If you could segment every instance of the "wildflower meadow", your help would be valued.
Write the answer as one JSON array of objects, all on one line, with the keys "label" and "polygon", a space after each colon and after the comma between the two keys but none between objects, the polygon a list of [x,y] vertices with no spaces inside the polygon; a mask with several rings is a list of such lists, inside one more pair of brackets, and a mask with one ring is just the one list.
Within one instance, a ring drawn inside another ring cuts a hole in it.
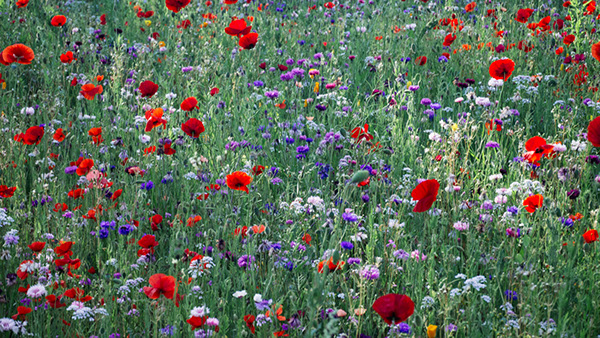
[{"label": "wildflower meadow", "polygon": [[89,338],[186,337],[600,337],[600,247],[598,229],[600,205],[600,60],[599,10],[594,0],[469,1],[451,0],[1,0],[0,15],[0,336]]}]

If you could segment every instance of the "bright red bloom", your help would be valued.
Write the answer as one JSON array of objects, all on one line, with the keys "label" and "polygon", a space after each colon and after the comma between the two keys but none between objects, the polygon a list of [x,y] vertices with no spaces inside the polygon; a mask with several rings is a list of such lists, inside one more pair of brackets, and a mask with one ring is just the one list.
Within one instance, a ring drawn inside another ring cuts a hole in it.
[{"label": "bright red bloom", "polygon": [[247,50],[252,49],[256,46],[258,39],[258,33],[250,33],[245,35],[240,38],[238,43],[240,47]]},{"label": "bright red bloom", "polygon": [[247,22],[243,19],[239,19],[237,20],[233,20],[229,25],[229,27],[226,27],[225,30],[226,34],[233,36],[238,36],[247,35],[251,30],[252,26],[247,26]]},{"label": "bright red bloom", "polygon": [[243,319],[245,322],[248,328],[251,330],[252,334],[255,334],[255,328],[254,324],[253,324],[255,320],[255,316],[251,315],[247,315],[243,317]]},{"label": "bright red bloom", "polygon": [[197,215],[193,217],[189,217],[186,224],[187,227],[192,227],[197,223],[202,220],[202,217],[198,215]]},{"label": "bright red bloom", "polygon": [[74,56],[72,51],[69,51],[65,53],[60,55],[60,61],[63,63],[70,63],[75,60]]},{"label": "bright red bloom", "polygon": [[364,128],[358,127],[354,128],[351,132],[351,137],[355,139],[357,143],[363,141],[363,140],[370,141],[374,138],[368,131],[369,129],[369,125],[365,123]]},{"label": "bright red bloom", "polygon": [[165,3],[167,8],[175,13],[177,13],[182,9],[186,7],[191,1],[192,0],[166,0]]},{"label": "bright red bloom", "polygon": [[329,258],[329,260],[319,262],[318,266],[317,267],[319,273],[323,273],[324,271],[325,264],[327,264],[327,269],[328,267],[329,272],[333,272],[337,270],[341,270],[346,263],[343,261],[339,261],[336,263],[333,262],[333,258]]},{"label": "bright red bloom", "polygon": [[378,298],[372,305],[373,310],[377,312],[388,325],[397,324],[406,320],[414,313],[414,303],[407,295],[393,294],[388,294]]},{"label": "bright red bloom", "polygon": [[164,274],[155,274],[149,278],[150,287],[143,287],[144,293],[151,299],[158,299],[162,293],[167,299],[173,299],[175,291],[175,278],[172,276],[168,276]]},{"label": "bright red bloom", "polygon": [[219,93],[219,88],[215,87],[211,89],[210,94],[212,96],[213,96]]},{"label": "bright red bloom", "polygon": [[55,248],[54,251],[57,256],[73,255],[73,253],[71,250],[71,248],[74,243],[75,242],[62,242],[61,245]]},{"label": "bright red bloom", "polygon": [[140,92],[142,97],[146,97],[151,98],[158,90],[159,86],[153,82],[151,81],[145,81],[140,84],[140,85],[138,89]]},{"label": "bright red bloom", "polygon": [[62,295],[61,295],[58,297],[54,295],[50,295],[46,296],[46,303],[52,308],[57,308],[66,307],[67,305],[61,302]]},{"label": "bright red bloom", "polygon": [[600,42],[597,43],[592,45],[591,48],[591,54],[596,60],[600,62]]},{"label": "bright red bloom", "polygon": [[27,145],[38,145],[41,141],[44,134],[44,128],[39,126],[33,126],[28,128],[25,133],[15,135],[14,140],[18,142],[21,142]]},{"label": "bright red bloom", "polygon": [[233,190],[237,190],[244,191],[249,194],[249,189],[246,187],[252,182],[253,178],[244,172],[240,171],[236,171],[231,174],[226,176],[226,181],[229,188]]},{"label": "bright red bloom", "polygon": [[155,109],[151,109],[145,112],[145,118],[147,119],[147,123],[145,129],[146,132],[149,132],[156,127],[163,125],[163,129],[166,129],[166,125],[167,121],[166,120],[162,118],[164,113],[163,109],[162,108],[159,108]]},{"label": "bright red bloom", "polygon": [[26,320],[26,314],[32,312],[32,309],[28,307],[20,306],[18,306],[17,311],[18,313],[12,316],[12,319],[16,320],[19,319],[19,320],[24,321]]},{"label": "bright red bloom", "polygon": [[29,1],[30,0],[18,0],[16,3],[17,8],[23,8],[27,6]]},{"label": "bright red bloom", "polygon": [[600,147],[600,116],[598,116],[589,123],[588,128],[587,139],[591,142],[594,147]]},{"label": "bright red bloom", "polygon": [[205,130],[203,123],[199,120],[195,118],[190,118],[187,122],[183,123],[181,127],[184,132],[191,137],[196,138],[198,138],[200,134],[204,132]]},{"label": "bright red bloom", "polygon": [[593,229],[590,229],[583,234],[583,237],[586,243],[588,243],[588,244],[596,241],[599,239],[599,235],[597,230]]},{"label": "bright red bloom", "polygon": [[512,74],[515,67],[515,63],[510,59],[502,59],[493,62],[489,68],[489,73],[491,77],[498,80],[502,80],[506,81]]},{"label": "bright red bloom", "polygon": [[253,170],[253,175],[257,176],[261,174],[262,174],[265,169],[265,167],[261,165],[257,165],[253,167],[252,172]]},{"label": "bright red bloom", "polygon": [[93,100],[97,94],[102,94],[103,90],[103,89],[102,85],[95,86],[95,85],[90,83],[82,86],[81,89],[80,94],[84,96],[87,100]]},{"label": "bright red bloom", "polygon": [[37,241],[38,242],[33,242],[29,245],[28,246],[32,251],[37,252],[41,252],[44,248],[46,243],[45,242],[41,242]]},{"label": "bright red bloom", "polygon": [[420,66],[422,66],[426,64],[427,62],[427,57],[425,56],[420,56],[416,58],[415,63],[416,64]]},{"label": "bright red bloom", "polygon": [[447,34],[445,38],[443,43],[443,47],[444,46],[448,47],[449,46],[454,42],[457,37],[458,36],[451,34]]},{"label": "bright red bloom", "polygon": [[526,211],[530,213],[534,213],[537,209],[543,206],[543,196],[539,194],[538,194],[527,197],[523,202],[524,207],[525,206]]},{"label": "bright red bloom", "polygon": [[63,296],[82,302],[87,302],[93,299],[93,297],[89,295],[85,296],[85,291],[77,287],[65,291],[64,295]]},{"label": "bright red bloom", "polygon": [[415,187],[412,192],[411,195],[413,199],[418,201],[413,210],[413,212],[423,212],[429,210],[432,206],[433,202],[435,202],[437,197],[440,185],[438,181],[434,179],[430,179],[422,182]]},{"label": "bright red bloom", "polygon": [[534,10],[532,9],[527,8],[525,9],[520,9],[518,10],[516,15],[515,20],[522,23],[527,23],[528,20],[531,15],[533,14]]},{"label": "bright red bloom", "polygon": [[55,27],[63,26],[66,22],[66,17],[62,15],[55,15],[51,20],[51,25]]},{"label": "bright red bloom", "polygon": [[101,144],[99,143],[103,142],[102,133],[102,128],[100,127],[95,127],[97,128],[92,128],[88,131],[88,135],[91,136],[94,144]]},{"label": "bright red bloom", "polygon": [[0,185],[0,197],[5,198],[9,198],[13,196],[15,191],[16,191],[16,187],[9,187],[5,185]]},{"label": "bright red bloom", "polygon": [[31,62],[35,56],[33,50],[29,47],[23,44],[15,44],[5,48],[2,53],[2,58],[5,62],[9,64],[15,62],[22,64],[31,64]]},{"label": "bright red bloom", "polygon": [[568,46],[575,41],[575,36],[571,34],[564,37],[563,42],[565,44]]},{"label": "bright red bloom", "polygon": [[465,7],[465,11],[468,13],[474,11],[476,7],[476,3],[474,2],[472,2],[468,4]]},{"label": "bright red bloom", "polygon": [[146,255],[150,253],[154,253],[155,247],[159,245],[159,243],[155,240],[155,236],[146,234],[138,241],[138,245],[142,247],[142,249],[138,250],[137,254],[139,258],[140,257]]},{"label": "bright red bloom", "polygon": [[77,169],[76,172],[78,176],[83,176],[88,174],[94,165],[94,163],[93,159],[83,159],[79,164]]},{"label": "bright red bloom", "polygon": [[198,104],[197,106],[198,102],[197,99],[194,97],[188,97],[182,102],[180,106],[183,111],[187,111],[189,112],[193,110],[194,108],[199,109]]},{"label": "bright red bloom", "polygon": [[61,142],[65,139],[66,136],[65,135],[62,128],[58,128],[55,132],[53,136],[53,139],[58,142],[60,143]]},{"label": "bright red bloom", "polygon": [[208,316],[198,317],[192,316],[194,317],[189,318],[186,322],[191,325],[192,331],[203,326],[206,322],[208,318]]},{"label": "bright red bloom", "polygon": [[100,24],[102,25],[106,25],[107,21],[106,23],[106,14],[102,14],[100,17]]},{"label": "bright red bloom", "polygon": [[536,136],[529,139],[525,144],[525,148],[527,152],[523,156],[528,162],[540,166],[539,160],[543,157],[548,158],[549,154],[553,151],[554,146],[547,143],[545,139],[539,136]]}]

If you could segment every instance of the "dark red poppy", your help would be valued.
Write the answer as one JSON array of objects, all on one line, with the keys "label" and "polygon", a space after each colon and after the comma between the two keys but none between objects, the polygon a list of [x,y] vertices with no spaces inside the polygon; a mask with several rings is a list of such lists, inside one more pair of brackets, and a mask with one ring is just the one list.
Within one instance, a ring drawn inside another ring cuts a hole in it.
[{"label": "dark red poppy", "polygon": [[60,245],[54,249],[55,254],[60,257],[60,256],[69,255],[69,256],[74,254],[73,253],[71,250],[71,248],[74,243],[75,242],[68,241],[70,242],[64,242]]},{"label": "dark red poppy", "polygon": [[588,130],[587,137],[588,141],[590,141],[594,147],[600,147],[600,116],[599,116],[590,121],[590,122],[588,126]]},{"label": "dark red poppy", "polygon": [[458,36],[451,34],[447,34],[445,38],[443,43],[443,47],[444,46],[448,47],[449,46],[454,42],[457,37]]},{"label": "dark red poppy", "polygon": [[32,251],[37,252],[41,252],[44,248],[46,243],[45,242],[41,242],[37,241],[35,242],[33,242],[29,245],[28,246]]},{"label": "dark red poppy", "polygon": [[35,56],[33,50],[29,47],[23,44],[15,44],[5,48],[2,53],[2,57],[4,61],[9,64],[15,62],[22,64],[31,64],[31,62]]},{"label": "dark red poppy", "polygon": [[224,0],[224,4],[228,5],[232,5],[237,3],[239,1],[237,0]]},{"label": "dark red poppy", "polygon": [[420,56],[416,58],[415,63],[416,64],[420,66],[422,66],[426,64],[427,62],[427,57],[425,56]]},{"label": "dark red poppy", "polygon": [[63,26],[66,22],[66,17],[62,15],[55,15],[51,20],[51,25],[56,27]]},{"label": "dark red poppy", "polygon": [[422,182],[415,187],[412,192],[411,195],[413,199],[418,201],[413,210],[413,212],[423,212],[429,210],[432,206],[433,202],[435,202],[437,197],[440,185],[438,181],[434,179],[430,179]]},{"label": "dark red poppy", "polygon": [[159,86],[153,82],[151,81],[145,81],[140,84],[140,85],[138,89],[140,92],[142,97],[146,97],[151,98],[158,90]]},{"label": "dark red poppy", "polygon": [[82,86],[80,93],[82,95],[88,100],[93,100],[97,94],[102,94],[103,90],[103,89],[102,85],[95,86],[95,85],[90,83]]},{"label": "dark red poppy", "polygon": [[9,198],[13,196],[15,191],[16,191],[16,187],[9,187],[5,185],[0,185],[0,197],[5,198]]},{"label": "dark red poppy", "polygon": [[196,138],[198,138],[200,134],[204,132],[205,130],[203,123],[199,120],[195,118],[190,118],[187,122],[183,123],[181,127],[184,132],[191,137]]},{"label": "dark red poppy", "polygon": [[240,171],[236,171],[231,174],[226,176],[226,181],[229,188],[233,190],[237,190],[244,191],[247,193],[249,193],[248,185],[253,181],[252,177],[244,172]]},{"label": "dark red poppy", "polygon": [[530,196],[526,198],[523,202],[523,206],[524,205],[527,212],[532,213],[536,211],[539,208],[543,206],[543,196],[539,194],[535,194],[537,195]]},{"label": "dark red poppy", "polygon": [[599,235],[597,230],[593,229],[590,229],[583,234],[583,237],[586,243],[588,243],[588,244],[596,241],[599,239]]},{"label": "dark red poppy", "polygon": [[256,176],[262,174],[265,169],[266,168],[262,165],[257,165],[252,168],[254,176],[255,175]]},{"label": "dark red poppy", "polygon": [[489,68],[489,73],[491,77],[498,80],[502,80],[506,81],[512,74],[515,68],[515,62],[510,59],[502,59],[493,62]]},{"label": "dark red poppy", "polygon": [[525,9],[520,9],[518,10],[516,15],[515,20],[522,23],[527,23],[528,20],[531,15],[533,14],[534,10],[532,9],[527,8]]},{"label": "dark red poppy", "polygon": [[571,34],[566,36],[563,39],[563,43],[567,45],[568,46],[574,42],[575,40],[575,36]]},{"label": "dark red poppy", "polygon": [[151,299],[158,299],[162,293],[167,299],[172,299],[174,295],[175,291],[175,278],[172,276],[168,276],[164,274],[155,274],[149,278],[150,287],[143,287],[144,293]]},{"label": "dark red poppy", "polygon": [[28,128],[25,133],[15,135],[14,140],[18,142],[21,142],[27,145],[38,145],[43,137],[44,133],[44,128],[39,126],[33,126]]},{"label": "dark red poppy", "polygon": [[100,24],[102,25],[106,25],[107,21],[106,23],[106,14],[102,14],[100,17]]},{"label": "dark red poppy", "polygon": [[255,320],[255,316],[249,314],[249,315],[244,316],[243,319],[250,330],[252,334],[255,334],[255,328],[254,324],[253,324]]},{"label": "dark red poppy", "polygon": [[233,20],[229,25],[229,27],[226,27],[225,30],[226,34],[233,36],[238,36],[245,35],[249,33],[250,33],[252,26],[247,26],[247,22],[243,19],[239,19],[237,20]]},{"label": "dark red poppy", "polygon": [[175,13],[177,13],[182,9],[186,7],[191,1],[192,0],[166,0],[165,3],[167,8]]},{"label": "dark red poppy", "polygon": [[258,33],[250,33],[243,36],[239,39],[239,46],[247,50],[252,49],[256,46],[258,39]]},{"label": "dark red poppy", "polygon": [[65,63],[70,63],[75,60],[74,56],[72,51],[69,51],[65,53],[60,55],[60,60],[61,62],[67,64]]},{"label": "dark red poppy", "polygon": [[398,324],[408,319],[414,312],[414,303],[407,295],[393,294],[388,294],[378,298],[372,305],[373,310],[377,312],[387,324]]}]

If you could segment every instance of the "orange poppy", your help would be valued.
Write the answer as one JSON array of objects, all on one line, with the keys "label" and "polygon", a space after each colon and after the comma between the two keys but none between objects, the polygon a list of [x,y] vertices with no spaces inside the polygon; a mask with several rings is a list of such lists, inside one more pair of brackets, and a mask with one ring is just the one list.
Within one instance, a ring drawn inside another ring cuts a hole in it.
[{"label": "orange poppy", "polygon": [[166,125],[167,121],[162,118],[164,112],[162,108],[158,108],[156,109],[151,109],[147,111],[146,110],[145,116],[147,120],[147,123],[145,129],[146,132],[149,132],[156,127],[163,125],[163,129],[166,129]]},{"label": "orange poppy", "polygon": [[543,196],[539,194],[535,194],[537,195],[530,196],[526,198],[523,202],[523,204],[525,207],[526,211],[530,213],[534,213],[537,209],[543,206]]},{"label": "orange poppy", "polygon": [[29,47],[23,44],[15,44],[5,48],[2,53],[2,59],[8,64],[16,62],[22,64],[31,64],[31,62],[35,56],[33,50]]},{"label": "orange poppy", "polygon": [[51,25],[55,27],[59,27],[64,25],[66,22],[66,17],[62,15],[55,15],[51,20]]},{"label": "orange poppy", "polygon": [[80,93],[82,95],[88,100],[93,100],[96,94],[100,94],[104,91],[102,85],[94,86],[96,85],[89,83],[91,84],[86,84],[82,86]]},{"label": "orange poppy", "polygon": [[60,55],[60,61],[63,63],[70,63],[75,60],[74,56],[72,51],[69,51],[65,53]]}]

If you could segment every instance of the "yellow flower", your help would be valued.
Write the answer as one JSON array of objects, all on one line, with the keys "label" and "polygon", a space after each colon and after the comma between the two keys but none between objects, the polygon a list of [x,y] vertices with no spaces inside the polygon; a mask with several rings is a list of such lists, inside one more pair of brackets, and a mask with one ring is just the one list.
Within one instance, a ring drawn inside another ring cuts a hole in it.
[{"label": "yellow flower", "polygon": [[428,338],[434,338],[436,335],[436,331],[438,326],[434,325],[429,325],[427,328],[427,334]]},{"label": "yellow flower", "polygon": [[458,126],[456,123],[451,126],[452,131],[456,131],[458,130]]},{"label": "yellow flower", "polygon": [[409,80],[406,85],[407,90],[412,84],[411,80],[410,82]]},{"label": "yellow flower", "polygon": [[308,105],[308,101],[306,98],[304,102],[304,107],[306,108]]},{"label": "yellow flower", "polygon": [[315,86],[313,90],[316,94],[317,93],[319,92],[319,87],[320,89],[319,84],[319,82],[317,82],[316,81]]},{"label": "yellow flower", "polygon": [[146,20],[144,21],[146,26],[150,26],[152,22],[150,20]]},{"label": "yellow flower", "polygon": [[158,43],[159,47],[165,47],[166,45],[164,41],[161,41]]}]

